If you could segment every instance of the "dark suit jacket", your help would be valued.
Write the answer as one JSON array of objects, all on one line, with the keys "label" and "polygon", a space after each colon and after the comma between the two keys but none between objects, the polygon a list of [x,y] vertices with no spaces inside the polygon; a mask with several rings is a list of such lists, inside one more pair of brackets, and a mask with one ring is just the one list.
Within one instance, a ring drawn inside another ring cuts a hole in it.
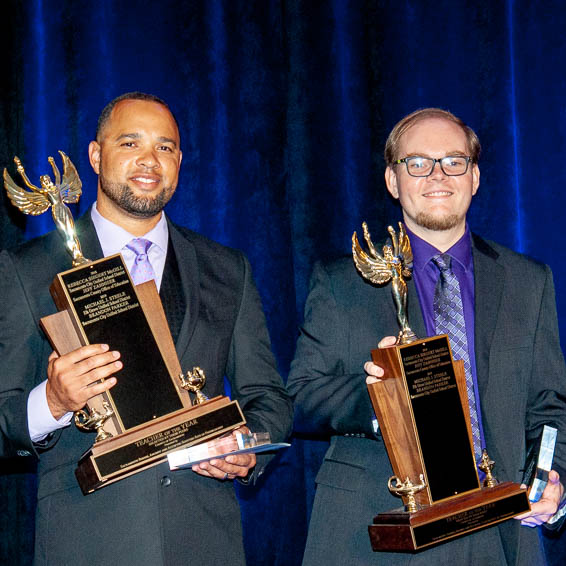
[{"label": "dark suit jacket", "polygon": [[[53,232],[9,252],[3,252],[0,259],[0,295],[4,303],[0,318],[0,347],[2,366],[0,381],[0,455],[33,453],[38,456],[38,503],[36,519],[36,564],[74,564],[244,564],[240,514],[232,482],[222,482],[200,476],[190,471],[170,472],[166,463],[137,474],[86,496],[82,495],[73,474],[79,456],[94,442],[92,434],[81,433],[73,425],[59,432],[42,448],[30,442],[27,421],[27,399],[31,389],[46,378],[47,358],[51,349],[38,327],[38,319],[55,311],[48,289],[55,274],[70,267],[70,259],[58,234]],[[206,392],[211,397],[223,393],[224,375],[230,380],[232,398],[238,399],[252,431],[270,431],[274,441],[281,441],[290,433],[291,405],[275,367],[260,299],[252,279],[248,262],[243,254],[169,223],[170,242],[177,259],[186,306],[176,346],[182,369],[201,366],[207,374]],[[88,213],[76,223],[85,258],[97,259],[102,253]],[[260,459],[254,475],[261,474],[267,459]]]},{"label": "dark suit jacket", "polygon": [[[304,564],[407,564],[411,555],[371,553],[367,529],[375,514],[400,506],[400,502],[388,493],[387,482],[391,469],[380,434],[374,435],[371,425],[373,413],[365,385],[364,363],[381,338],[399,331],[390,286],[378,288],[366,282],[356,271],[350,257],[325,266],[316,265],[305,310],[305,319],[288,382],[288,389],[295,399],[295,428],[300,431],[332,436],[331,444],[317,477],[317,489]],[[559,427],[559,433],[554,466],[565,481],[566,459],[566,372],[559,342],[552,276],[548,268],[498,245],[474,236],[475,306],[475,346],[480,399],[487,446],[490,456],[496,462],[495,475],[501,481],[521,481],[526,439],[538,435],[545,423]],[[502,525],[418,554],[411,563],[436,564],[453,561],[456,553],[464,564],[501,563],[535,564],[539,561],[537,531],[523,527],[516,521],[508,521]],[[409,322],[418,336],[425,337],[425,328],[413,280],[409,284]]]}]

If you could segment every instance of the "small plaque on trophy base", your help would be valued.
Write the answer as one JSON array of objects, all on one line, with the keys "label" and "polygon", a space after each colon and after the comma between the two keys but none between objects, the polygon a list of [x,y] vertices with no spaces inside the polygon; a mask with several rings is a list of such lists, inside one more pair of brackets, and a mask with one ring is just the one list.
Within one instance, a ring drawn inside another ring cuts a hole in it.
[{"label": "small plaque on trophy base", "polygon": [[75,474],[84,495],[109,484],[164,461],[169,453],[207,441],[245,424],[245,419],[237,402],[225,397],[217,397],[199,405],[172,413],[112,438],[96,443],[79,461]]},{"label": "small plaque on trophy base", "polygon": [[530,509],[526,492],[515,483],[508,482],[426,507],[413,513],[401,509],[379,514],[368,528],[371,543],[373,551],[417,551],[501,522],[511,518]]}]

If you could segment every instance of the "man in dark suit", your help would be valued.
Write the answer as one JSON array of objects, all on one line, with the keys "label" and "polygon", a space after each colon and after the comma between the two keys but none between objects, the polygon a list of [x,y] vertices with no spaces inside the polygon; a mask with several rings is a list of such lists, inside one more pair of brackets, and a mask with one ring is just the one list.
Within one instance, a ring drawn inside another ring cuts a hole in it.
[{"label": "man in dark suit", "polygon": [[[305,317],[287,387],[295,401],[295,426],[299,431],[331,436],[331,443],[316,479],[317,488],[303,565],[437,564],[543,564],[537,530],[526,528],[560,518],[563,490],[559,477],[566,469],[566,371],[559,341],[552,275],[548,267],[470,233],[465,216],[479,185],[479,142],[474,132],[455,116],[440,109],[423,109],[403,118],[392,131],[386,144],[386,186],[394,198],[399,199],[414,255],[413,277],[408,283],[410,325],[419,337],[436,334],[435,296],[440,282],[439,256],[449,257],[453,275],[458,280],[472,392],[478,418],[478,447],[487,447],[496,465],[495,474],[499,480],[521,482],[526,443],[540,435],[544,423],[558,428],[558,440],[551,477],[542,497],[528,514],[416,554],[372,553],[367,528],[376,514],[400,506],[388,491],[387,479],[393,474],[365,385],[384,376],[383,369],[367,361],[372,348],[394,345],[398,324],[390,287],[371,285],[358,274],[351,257],[315,267],[305,310]],[[446,474],[450,474],[450,454],[446,454]]]},{"label": "man in dark suit", "polygon": [[[80,455],[90,447],[94,437],[68,425],[73,412],[83,407],[89,398],[115,386],[120,379],[120,353],[112,350],[112,344],[91,344],[58,358],[38,328],[38,320],[56,310],[47,290],[56,273],[70,268],[70,261],[59,235],[54,232],[3,254],[0,259],[0,294],[5,302],[0,317],[0,349],[3,353],[0,386],[0,455],[33,455],[39,458],[35,564],[245,564],[241,525],[233,481],[252,482],[262,473],[269,458],[240,454],[197,465],[193,469],[171,472],[165,463],[136,474],[83,497],[73,473]],[[291,420],[291,405],[275,366],[260,300],[245,256],[168,221],[161,210],[175,192],[182,155],[177,122],[164,102],[150,95],[130,92],[109,103],[100,116],[96,139],[89,146],[90,163],[98,176],[97,202],[76,224],[84,255],[93,260],[121,250],[132,276],[141,255],[147,256],[160,293],[182,368],[201,367],[207,372],[206,392],[210,397],[223,394],[224,376],[230,381],[232,397],[238,400],[252,432],[267,431],[275,442],[288,436]],[[145,254],[133,250],[131,242],[143,238]]]}]

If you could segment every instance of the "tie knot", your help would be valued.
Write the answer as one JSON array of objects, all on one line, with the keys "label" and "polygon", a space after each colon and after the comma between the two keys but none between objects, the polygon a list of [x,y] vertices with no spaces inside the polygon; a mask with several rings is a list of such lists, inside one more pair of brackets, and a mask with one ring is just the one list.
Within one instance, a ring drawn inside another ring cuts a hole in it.
[{"label": "tie knot", "polygon": [[438,254],[432,258],[432,260],[442,273],[451,272],[451,267],[452,259],[450,255],[446,254]]},{"label": "tie knot", "polygon": [[138,256],[143,255],[147,255],[147,253],[152,244],[151,241],[144,238],[137,238],[130,241],[125,247],[132,251]]}]

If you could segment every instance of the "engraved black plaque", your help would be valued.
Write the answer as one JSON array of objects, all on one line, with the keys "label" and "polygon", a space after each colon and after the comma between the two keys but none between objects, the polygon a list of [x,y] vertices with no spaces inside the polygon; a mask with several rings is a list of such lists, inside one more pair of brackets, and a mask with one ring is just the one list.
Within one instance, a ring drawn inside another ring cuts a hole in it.
[{"label": "engraved black plaque", "polygon": [[400,352],[406,378],[408,393],[430,490],[432,501],[436,502],[449,497],[480,488],[472,447],[470,445],[465,417],[459,394],[447,337],[441,336],[401,347]]},{"label": "engraved black plaque", "polygon": [[58,278],[67,297],[67,304],[74,310],[75,320],[80,326],[79,331],[83,333],[86,343],[108,343],[111,349],[120,351],[124,369],[116,373],[117,383],[108,394],[116,410],[116,414],[125,431],[131,428],[183,408],[183,404],[173,383],[135,292],[134,286],[129,277],[121,256],[115,255],[59,274]]}]

